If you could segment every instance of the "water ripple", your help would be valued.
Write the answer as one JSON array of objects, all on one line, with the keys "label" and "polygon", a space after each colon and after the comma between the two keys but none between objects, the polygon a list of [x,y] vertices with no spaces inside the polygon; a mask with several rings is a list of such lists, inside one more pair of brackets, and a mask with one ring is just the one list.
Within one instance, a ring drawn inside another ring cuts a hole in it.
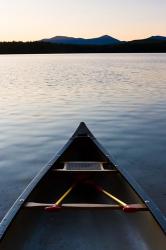
[{"label": "water ripple", "polygon": [[80,54],[72,55],[1,55],[0,60],[0,149],[0,183],[1,187],[0,196],[3,203],[0,208],[0,217],[2,217],[12,203],[32,178],[39,170],[66,141],[80,121],[84,120],[89,126],[111,154],[115,160],[130,172],[157,203],[162,210],[166,211],[164,188],[165,188],[166,162],[165,148],[166,144],[166,76],[165,72],[166,58],[165,54]]}]

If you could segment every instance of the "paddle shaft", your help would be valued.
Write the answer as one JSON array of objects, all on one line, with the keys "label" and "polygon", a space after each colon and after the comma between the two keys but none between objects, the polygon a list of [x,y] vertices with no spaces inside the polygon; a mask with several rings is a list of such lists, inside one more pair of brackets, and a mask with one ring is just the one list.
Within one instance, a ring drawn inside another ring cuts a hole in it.
[{"label": "paddle shaft", "polygon": [[96,188],[97,191],[98,189],[98,191],[103,193],[113,200],[117,202],[120,206],[125,207],[127,206],[127,204],[116,197],[110,193],[108,192],[104,189],[98,185],[96,184],[92,181],[88,181],[87,183],[88,183]]},{"label": "paddle shaft", "polygon": [[98,186],[97,185],[98,190],[102,192],[109,197],[115,201],[121,206],[122,206],[123,211],[129,213],[140,211],[142,211],[146,210],[146,207],[144,205],[140,204],[127,204],[111,194],[111,193],[108,192],[102,188]]},{"label": "paddle shaft", "polygon": [[60,198],[56,201],[54,205],[58,205],[64,200],[67,195],[71,192],[75,185],[72,185]]},{"label": "paddle shaft", "polygon": [[124,207],[127,205],[127,204],[122,201],[108,192],[106,190],[102,189],[101,190],[102,192],[109,197],[115,201],[120,205]]}]

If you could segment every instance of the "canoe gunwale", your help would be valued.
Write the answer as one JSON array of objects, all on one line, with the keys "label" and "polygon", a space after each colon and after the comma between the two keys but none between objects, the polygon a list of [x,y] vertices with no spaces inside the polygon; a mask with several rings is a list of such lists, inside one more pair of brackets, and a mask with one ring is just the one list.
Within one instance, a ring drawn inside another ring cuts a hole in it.
[{"label": "canoe gunwale", "polygon": [[106,150],[96,139],[97,138],[93,138],[94,143],[98,146],[101,151],[105,152],[107,157],[110,162],[114,162],[113,163],[115,167],[118,171],[119,173],[126,181],[132,188],[141,199],[146,205],[149,210],[149,211],[153,217],[165,234],[166,234],[166,218],[161,211],[154,202],[146,193],[136,181],[126,170],[117,165],[115,160],[113,160],[109,153]]},{"label": "canoe gunwale", "polygon": [[166,234],[166,218],[158,207],[154,202],[146,193],[136,181],[130,174],[125,170],[116,165],[117,169],[121,172],[120,173],[128,183],[133,189],[136,193],[146,205],[149,210],[149,211],[153,217],[165,234]]},{"label": "canoe gunwale", "polygon": [[0,241],[2,240],[6,233],[8,228],[9,228],[12,223],[12,222],[22,206],[24,205],[27,199],[33,190],[36,186],[50,169],[59,158],[65,150],[69,147],[69,145],[73,142],[74,138],[70,138],[68,141],[60,151],[46,164],[44,166],[39,172],[31,181],[21,194],[17,199],[9,210],[6,214],[2,220],[0,224]]},{"label": "canoe gunwale", "polygon": [[81,126],[81,129],[87,133],[86,137],[89,137],[99,149],[105,156],[108,161],[108,162],[112,163],[114,167],[113,169],[117,169],[120,175],[121,175],[137,194],[146,205],[149,210],[149,211],[164,233],[166,234],[166,219],[159,209],[152,200],[143,190],[140,186],[130,174],[125,170],[117,165],[116,165],[114,159],[112,162],[112,156],[111,158],[109,154],[97,140],[89,130],[84,123],[81,123],[74,134],[73,135],[67,142],[61,150],[46,164],[32,180],[22,193],[18,198],[10,209],[2,220],[0,224],[0,240],[2,240],[7,232],[7,229],[11,226],[12,222],[22,206],[25,204],[27,199],[35,187],[52,167],[55,163],[72,143],[77,137],[85,137],[85,135],[79,135],[79,129]]}]

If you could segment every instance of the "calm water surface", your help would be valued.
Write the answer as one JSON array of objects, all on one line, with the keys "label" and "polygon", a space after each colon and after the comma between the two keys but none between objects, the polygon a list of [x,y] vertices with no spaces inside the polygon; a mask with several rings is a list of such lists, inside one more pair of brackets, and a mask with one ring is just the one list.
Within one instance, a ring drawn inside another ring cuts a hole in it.
[{"label": "calm water surface", "polygon": [[162,211],[166,213],[166,84],[166,54],[82,54],[71,55],[0,55],[0,199],[0,217],[1,219],[21,192],[40,169],[63,145],[81,121],[85,121],[96,136],[112,155],[116,162],[128,170],[137,181],[159,206]]}]

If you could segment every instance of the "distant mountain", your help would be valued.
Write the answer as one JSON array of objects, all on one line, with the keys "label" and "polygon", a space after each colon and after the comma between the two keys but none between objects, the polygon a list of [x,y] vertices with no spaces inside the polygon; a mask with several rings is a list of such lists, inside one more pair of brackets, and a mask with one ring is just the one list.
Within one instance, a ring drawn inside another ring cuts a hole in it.
[{"label": "distant mountain", "polygon": [[44,39],[39,41],[29,42],[0,42],[0,54],[23,54],[28,53],[26,54],[39,53],[166,53],[166,37],[162,36],[153,36],[143,39],[135,40],[126,42],[118,40],[109,36],[105,35],[97,38],[87,39],[82,38],[64,37],[55,37],[48,39]]},{"label": "distant mountain", "polygon": [[87,39],[83,38],[78,38],[62,36],[57,36],[50,38],[46,39],[42,39],[41,41],[46,42],[60,44],[64,44],[81,45],[112,45],[116,45],[121,43],[123,42],[119,40],[107,35],[105,35],[100,37]]},{"label": "distant mountain", "polygon": [[128,43],[138,43],[136,44],[143,43],[155,43],[155,44],[159,43],[166,42],[166,37],[164,36],[152,36],[147,38],[141,39],[136,40],[128,41]]},{"label": "distant mountain", "polygon": [[165,36],[161,36],[157,35],[159,36],[152,36],[146,39],[149,39],[147,40],[160,41],[166,41],[166,37]]}]

